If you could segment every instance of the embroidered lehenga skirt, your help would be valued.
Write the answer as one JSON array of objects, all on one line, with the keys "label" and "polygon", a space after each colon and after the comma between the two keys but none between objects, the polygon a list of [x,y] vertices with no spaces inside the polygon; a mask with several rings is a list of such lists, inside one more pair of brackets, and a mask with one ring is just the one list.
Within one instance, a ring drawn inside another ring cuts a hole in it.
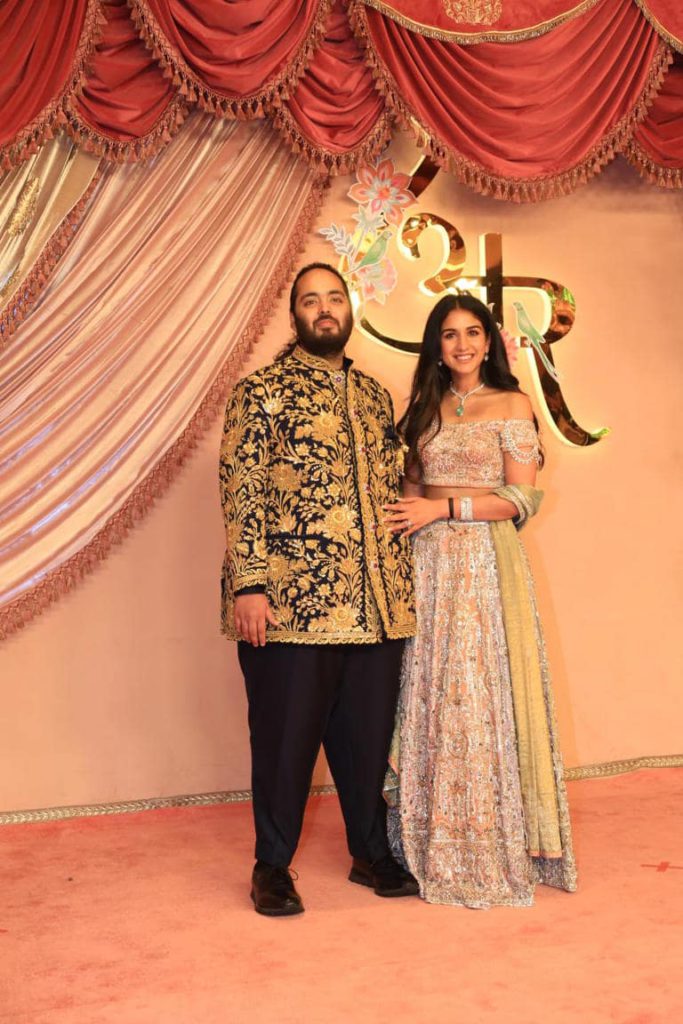
[{"label": "embroidered lehenga skirt", "polygon": [[558,859],[531,856],[528,852],[507,648],[496,557],[489,523],[448,523],[440,521],[423,528],[414,538],[418,635],[406,643],[397,724],[399,783],[395,806],[388,809],[391,849],[419,880],[421,896],[429,902],[483,908],[497,905],[530,906],[537,880],[569,890],[575,888],[575,873],[561,760],[557,746],[547,664],[538,617],[533,642],[539,644],[564,854]]}]

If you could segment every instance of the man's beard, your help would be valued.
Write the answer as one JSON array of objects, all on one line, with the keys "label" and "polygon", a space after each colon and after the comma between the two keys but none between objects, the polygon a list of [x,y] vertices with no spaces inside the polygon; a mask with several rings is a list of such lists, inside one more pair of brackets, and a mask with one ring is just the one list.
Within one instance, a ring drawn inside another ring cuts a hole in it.
[{"label": "man's beard", "polygon": [[324,319],[334,319],[336,326],[316,327],[315,322],[311,328],[295,315],[294,318],[298,343],[309,353],[322,357],[339,354],[345,348],[353,328],[353,317],[349,312],[343,320],[339,320],[337,316]]}]

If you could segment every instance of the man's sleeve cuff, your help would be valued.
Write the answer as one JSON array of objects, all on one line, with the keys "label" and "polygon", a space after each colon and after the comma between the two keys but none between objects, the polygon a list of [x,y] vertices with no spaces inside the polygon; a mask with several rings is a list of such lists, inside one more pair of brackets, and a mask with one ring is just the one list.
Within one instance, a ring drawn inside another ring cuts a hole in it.
[{"label": "man's sleeve cuff", "polygon": [[264,592],[267,584],[267,573],[266,569],[260,569],[258,570],[239,574],[232,577],[231,582],[232,588],[235,595],[249,588],[255,587]]}]

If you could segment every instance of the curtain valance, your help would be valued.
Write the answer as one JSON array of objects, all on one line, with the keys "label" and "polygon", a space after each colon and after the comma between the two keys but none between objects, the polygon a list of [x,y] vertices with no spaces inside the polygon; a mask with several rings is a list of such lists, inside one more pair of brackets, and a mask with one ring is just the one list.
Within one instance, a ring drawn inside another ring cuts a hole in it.
[{"label": "curtain valance", "polygon": [[660,91],[654,100],[646,120],[637,127],[625,153],[627,158],[643,176],[657,185],[673,188],[683,188],[683,161],[680,156],[683,152],[683,118],[680,113],[683,108],[683,55],[677,54],[674,65],[666,77]]},{"label": "curtain valance", "polygon": [[540,199],[570,191],[597,171],[625,146],[659,89],[671,59],[669,49],[629,0],[591,6],[585,13],[558,26],[553,32],[510,45],[487,42],[468,47],[418,35],[362,4],[355,7],[355,25],[389,105],[418,136],[431,156],[476,190],[505,199]]},{"label": "curtain valance", "polygon": [[634,0],[645,16],[655,28],[664,40],[679,52],[683,53],[683,4],[678,0]]},{"label": "curtain valance", "polygon": [[[374,9],[417,34],[463,44],[470,44],[484,41],[515,42],[544,34],[584,13],[590,8],[599,4],[602,0],[357,0],[360,4]],[[683,6],[679,0],[634,0],[644,15],[670,45],[683,52]]]},{"label": "curtain valance", "polygon": [[89,74],[79,95],[70,96],[66,103],[67,129],[75,141],[84,148],[115,161],[146,158],[167,144],[185,119],[188,108],[170,80],[162,74],[157,62],[140,37],[125,0],[111,0],[106,6],[106,25],[92,60]]},{"label": "curtain valance", "polygon": [[413,32],[424,36],[467,45],[485,41],[514,42],[539,36],[578,16],[597,4],[601,0],[527,0],[511,2],[503,0],[362,0],[364,6],[370,7]]},{"label": "curtain valance", "polygon": [[384,148],[391,135],[392,120],[353,32],[344,9],[338,4],[331,13],[325,36],[312,63],[293,94],[274,115],[274,124],[297,152],[304,153],[309,160],[323,169],[344,174],[355,166],[361,158],[370,159]]},{"label": "curtain valance", "polygon": [[129,0],[133,19],[161,67],[181,93],[207,110],[227,117],[262,116],[264,104],[275,103],[288,94],[304,71],[323,35],[332,0],[210,0]]},{"label": "curtain valance", "polygon": [[[1,57],[10,69],[1,98],[3,112],[0,150],[5,167],[23,160],[63,121],[78,144],[114,161],[146,159],[167,144],[193,104],[228,119],[270,118],[295,151],[326,173],[344,172],[379,153],[395,123],[407,125],[434,156],[473,188],[510,200],[531,200],[564,193],[587,179],[618,153],[623,153],[649,180],[668,187],[681,187],[683,118],[679,62],[667,73],[675,48],[683,48],[683,12],[676,0],[526,0],[419,0],[178,0],[70,0],[58,6],[43,0],[9,0],[0,16]],[[43,67],[33,59],[49,32],[64,39],[59,58]],[[30,12],[44,9],[44,25]]]},{"label": "curtain valance", "polygon": [[99,0],[63,0],[59,4],[49,0],[7,0],[0,8],[0,163],[4,169],[35,154],[40,144],[52,137],[54,130],[65,123],[64,105],[67,98],[77,93],[83,83],[86,66],[105,21]]}]

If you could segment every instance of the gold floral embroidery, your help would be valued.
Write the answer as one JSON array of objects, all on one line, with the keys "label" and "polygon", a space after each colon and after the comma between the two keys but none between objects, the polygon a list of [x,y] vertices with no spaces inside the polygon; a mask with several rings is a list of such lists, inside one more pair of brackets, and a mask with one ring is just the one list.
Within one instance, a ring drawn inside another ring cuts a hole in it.
[{"label": "gold floral embroidery", "polygon": [[232,520],[226,524],[226,541],[228,548],[235,549],[239,542],[242,530],[240,522],[235,520]]},{"label": "gold floral embroidery", "polygon": [[227,406],[220,472],[227,543],[223,582],[223,631],[234,640],[233,607],[235,591],[254,584],[263,586],[280,626],[268,629],[269,639],[293,642],[374,642],[383,636],[400,638],[414,633],[414,619],[410,544],[381,527],[382,506],[398,496],[400,447],[393,425],[393,412],[388,394],[375,380],[351,368],[341,382],[327,363],[297,349],[294,354],[248,376],[237,385]]},{"label": "gold floral embroidery", "polygon": [[33,216],[38,199],[41,184],[39,177],[29,177],[25,183],[18,197],[6,228],[7,237],[13,238],[23,233]]},{"label": "gold floral embroidery", "polygon": [[269,559],[268,570],[270,579],[275,582],[279,582],[287,575],[290,570],[289,563],[282,555],[274,555]]},{"label": "gold floral embroidery", "polygon": [[340,605],[331,608],[328,614],[316,624],[316,628],[321,630],[335,632],[357,629],[359,613],[357,609],[354,609],[344,605]]},{"label": "gold floral embroidery", "polygon": [[286,513],[277,520],[276,527],[279,533],[292,533],[296,527],[296,518],[290,513]]},{"label": "gold floral embroidery", "polygon": [[282,402],[280,398],[268,398],[263,402],[264,409],[269,416],[277,415],[282,409]]},{"label": "gold floral embroidery", "polygon": [[328,536],[335,540],[343,541],[348,534],[356,539],[360,540],[360,533],[356,525],[356,518],[348,507],[343,506],[331,509],[325,514],[322,527],[324,533]]},{"label": "gold floral embroidery", "polygon": [[[300,479],[298,474],[294,468],[290,465],[284,464],[275,467],[271,472],[271,478],[274,485],[278,488],[285,491],[296,490],[300,485]],[[294,528],[292,523],[290,529]]]},{"label": "gold floral embroidery", "polygon": [[491,25],[500,19],[503,7],[502,0],[443,0],[443,6],[448,17],[457,23]]},{"label": "gold floral embroidery", "polygon": [[312,425],[312,436],[317,439],[323,441],[329,440],[337,436],[341,428],[342,422],[340,417],[329,412],[322,412],[314,421]]}]

